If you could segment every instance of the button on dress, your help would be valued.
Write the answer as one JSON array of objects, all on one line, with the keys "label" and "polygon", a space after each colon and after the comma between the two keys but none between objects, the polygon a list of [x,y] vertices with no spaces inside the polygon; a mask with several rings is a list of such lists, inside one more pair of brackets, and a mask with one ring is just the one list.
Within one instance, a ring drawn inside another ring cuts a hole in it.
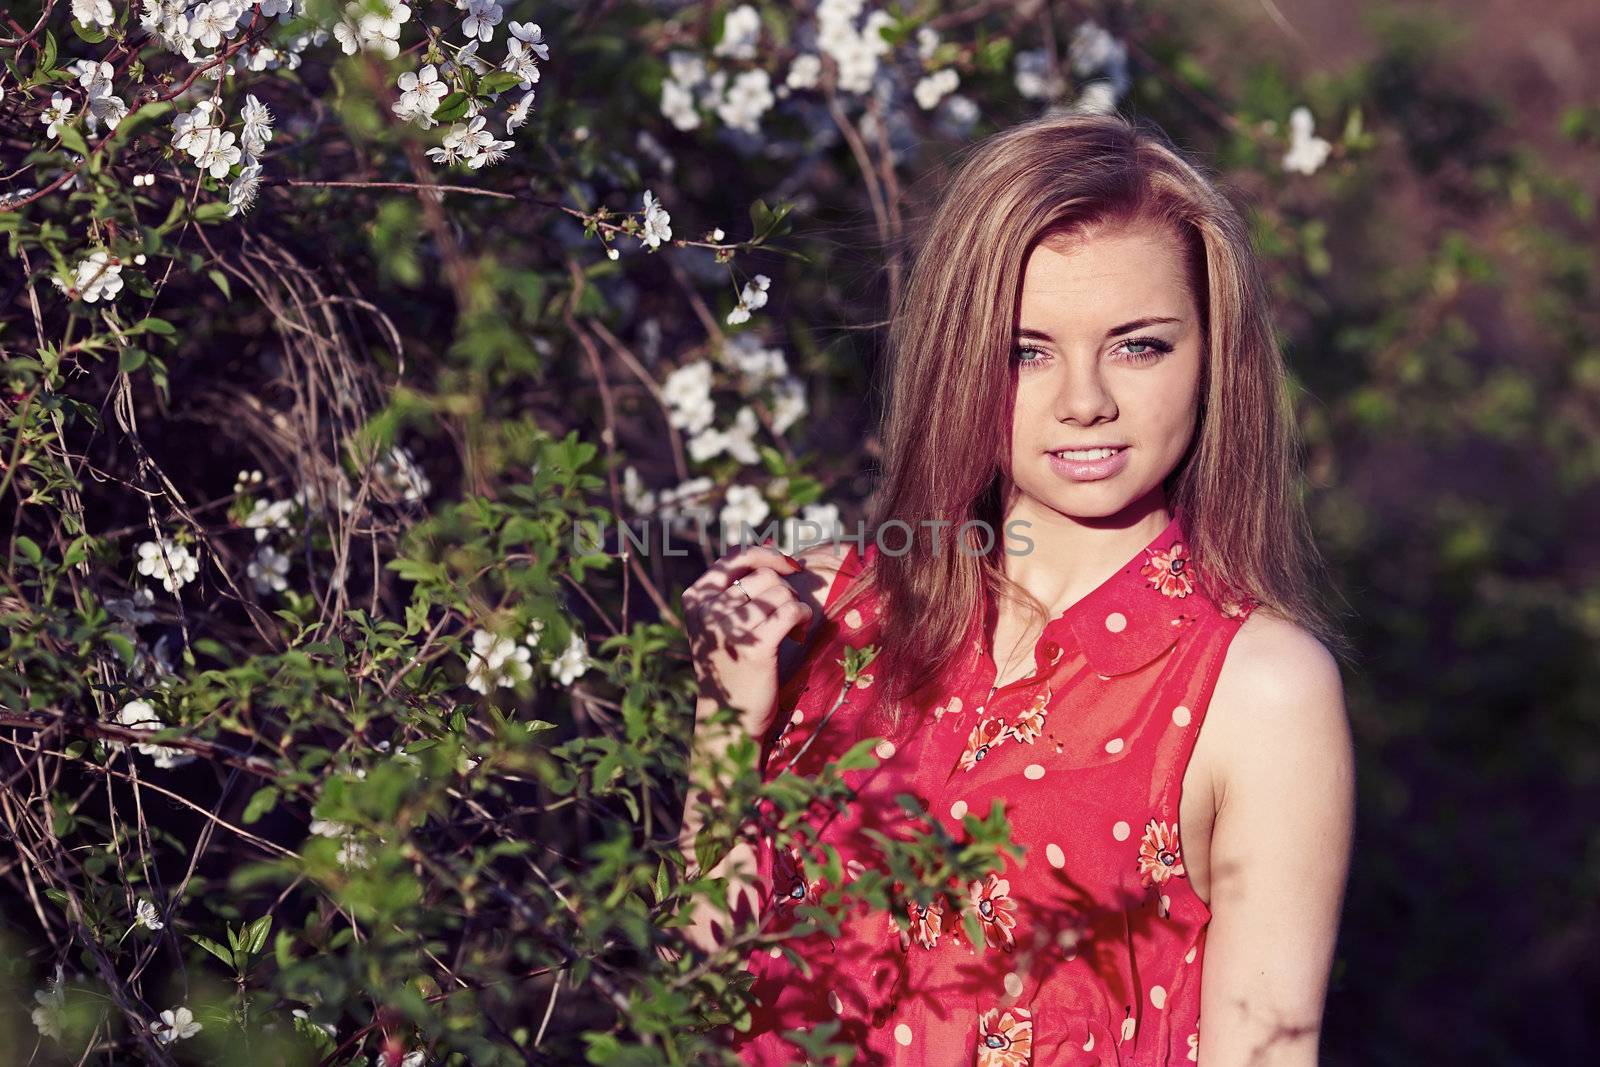
[{"label": "button on dress", "polygon": [[[855,795],[843,811],[807,813],[821,842],[837,848],[844,882],[882,864],[871,830],[908,841],[917,827],[894,797],[907,792],[957,841],[967,839],[963,817],[985,818],[1001,803],[1021,859],[1006,855],[1004,868],[959,888],[960,910],[941,902],[924,908],[899,891],[894,898],[910,929],[903,932],[887,910],[848,900],[837,938],[820,931],[784,942],[812,971],[806,976],[782,952],[753,951],[745,966],[754,974],[753,1026],[729,1038],[742,1061],[760,1066],[807,1062],[804,1051],[781,1035],[837,1021],[832,1039],[857,1049],[857,1064],[1023,1067],[1027,1065],[1182,1065],[1198,1059],[1200,986],[1209,909],[1188,883],[1178,823],[1181,784],[1228,645],[1256,603],[1248,597],[1212,599],[1201,586],[1179,511],[1156,538],[1100,586],[1048,622],[1035,645],[1033,673],[999,688],[987,640],[993,605],[975,613],[957,661],[917,704],[927,714],[901,741],[877,745],[878,767],[842,774]],[[823,621],[812,652],[779,693],[786,724],[762,766],[766,781],[785,771],[811,776],[867,735],[859,719],[874,701],[870,668],[845,692],[842,649],[879,644],[876,608],[870,589],[838,618]],[[770,930],[788,929],[800,904],[817,904],[829,887],[822,852],[800,832],[762,835],[757,871],[772,893],[762,909]],[[827,596],[830,608],[878,550],[870,543],[863,554],[852,546]],[[976,917],[981,940],[971,942],[963,928],[966,912]]]}]

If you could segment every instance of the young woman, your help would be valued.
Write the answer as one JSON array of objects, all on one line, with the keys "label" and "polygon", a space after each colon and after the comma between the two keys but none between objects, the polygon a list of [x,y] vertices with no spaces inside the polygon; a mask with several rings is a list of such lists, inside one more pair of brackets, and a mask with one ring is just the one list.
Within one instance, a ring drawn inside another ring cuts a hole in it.
[{"label": "young woman", "polygon": [[[731,1037],[745,1063],[782,1064],[806,1058],[783,1034],[832,1024],[864,1063],[981,1065],[1175,1064],[1313,1066],[1353,835],[1353,755],[1336,656],[1345,647],[1321,605],[1319,569],[1294,481],[1295,434],[1264,287],[1241,218],[1200,171],[1159,136],[1113,116],[1042,118],[997,134],[968,154],[931,221],[891,328],[881,486],[865,545],[819,545],[796,562],[768,547],[745,548],[722,557],[684,595],[705,714],[730,703],[762,744],[765,775],[812,773],[863,738],[880,737],[878,768],[845,774],[856,795],[845,812],[817,818],[821,841],[838,848],[846,882],[877,866],[872,830],[906,839],[909,820],[894,798],[909,791],[956,840],[1000,803],[1019,851],[998,870],[924,906],[895,885],[907,932],[881,910],[848,910],[836,939],[821,931],[785,942],[809,965],[805,976],[782,955],[754,954],[755,1027]],[[816,850],[800,835],[737,850],[721,863],[749,911],[781,930],[828,888]],[[879,648],[864,676],[845,684],[844,648]],[[727,935],[728,916],[708,912],[691,933],[705,946]],[[681,841],[692,850],[702,792],[690,796]],[[696,735],[702,767],[719,743]],[[962,913],[976,917],[982,940],[968,939]]]}]

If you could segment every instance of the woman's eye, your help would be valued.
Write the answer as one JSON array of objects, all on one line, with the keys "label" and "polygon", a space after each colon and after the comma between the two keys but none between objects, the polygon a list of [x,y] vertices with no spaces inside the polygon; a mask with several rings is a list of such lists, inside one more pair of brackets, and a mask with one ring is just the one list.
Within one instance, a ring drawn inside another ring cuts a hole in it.
[{"label": "woman's eye", "polygon": [[[1027,368],[1040,365],[1047,361],[1047,354],[1036,348],[1023,346],[1016,349],[1015,360],[1021,368]],[[1036,358],[1026,358],[1030,355]]]},{"label": "woman's eye", "polygon": [[1151,363],[1171,351],[1173,346],[1166,342],[1152,338],[1128,340],[1121,346],[1130,363]]}]

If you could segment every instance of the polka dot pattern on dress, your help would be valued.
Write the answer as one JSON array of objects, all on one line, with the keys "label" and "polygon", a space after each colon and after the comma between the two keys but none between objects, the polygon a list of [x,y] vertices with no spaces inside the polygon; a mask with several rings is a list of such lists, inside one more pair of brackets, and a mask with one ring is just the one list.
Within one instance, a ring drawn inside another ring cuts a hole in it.
[{"label": "polka dot pattern on dress", "polygon": [[[926,906],[906,905],[904,887],[889,887],[899,913],[843,914],[836,938],[826,931],[785,941],[770,960],[758,956],[746,1064],[773,1064],[803,1059],[802,1050],[781,1035],[851,1019],[853,1040],[907,1064],[963,1053],[964,1067],[1041,1067],[1083,1049],[1082,1061],[1192,1063],[1206,913],[1180,866],[1175,820],[1181,775],[1214,688],[1213,670],[1239,627],[1189,575],[1205,568],[1186,554],[1177,521],[1146,549],[1039,631],[1033,649],[1013,648],[1001,671],[978,612],[953,661],[908,702],[928,726],[905,741],[874,714],[889,697],[865,669],[840,696],[847,650],[875,643],[884,608],[871,588],[828,590],[831,618],[777,714],[808,747],[809,763],[822,768],[860,742],[879,766],[864,768],[842,810],[807,813],[793,840],[837,852],[843,884],[893,878],[865,829],[901,838],[901,822],[937,821],[961,844],[968,835],[963,820],[1001,804],[1021,849],[973,885],[946,884],[949,894]],[[831,891],[818,870],[796,870],[776,848],[762,848],[761,875],[781,890],[780,926],[800,923],[793,904]],[[814,992],[799,997],[791,956],[812,966]],[[1003,689],[990,684],[1014,672],[1019,651],[1028,672]],[[962,919],[976,908],[983,924],[975,941]],[[785,760],[768,759],[762,770],[769,782],[783,772]],[[931,995],[937,1006],[931,1016],[909,1006]],[[1091,1002],[1082,996],[1094,982],[1104,986]],[[1155,936],[1118,936],[1140,926]]]}]

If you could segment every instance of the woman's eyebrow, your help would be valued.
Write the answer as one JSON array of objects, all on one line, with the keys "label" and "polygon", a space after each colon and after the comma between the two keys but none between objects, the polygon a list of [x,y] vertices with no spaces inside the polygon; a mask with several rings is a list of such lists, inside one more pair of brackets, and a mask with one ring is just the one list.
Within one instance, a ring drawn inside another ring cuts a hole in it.
[{"label": "woman's eyebrow", "polygon": [[[1108,339],[1118,337],[1134,331],[1156,325],[1183,322],[1181,318],[1158,316],[1153,316],[1133,320],[1110,329],[1104,336]],[[1054,342],[1054,337],[1046,331],[1024,326],[1018,333],[1019,338],[1032,338]]]}]

